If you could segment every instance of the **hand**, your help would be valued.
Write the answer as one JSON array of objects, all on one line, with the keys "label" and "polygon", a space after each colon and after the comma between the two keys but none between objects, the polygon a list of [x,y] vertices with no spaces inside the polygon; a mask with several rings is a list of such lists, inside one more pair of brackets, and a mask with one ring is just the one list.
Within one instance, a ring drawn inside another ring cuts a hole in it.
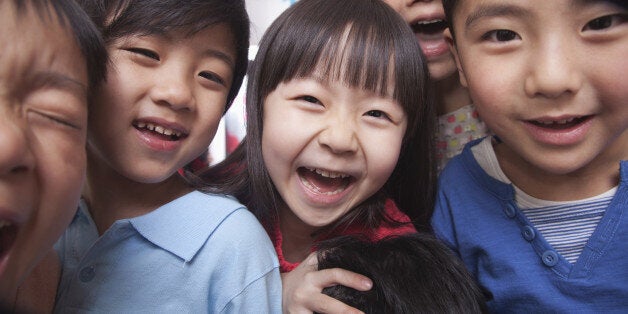
[{"label": "hand", "polygon": [[309,255],[299,266],[289,273],[282,273],[283,299],[283,313],[310,313],[314,312],[331,314],[332,313],[353,313],[358,314],[363,312],[351,307],[336,299],[322,293],[323,288],[339,284],[362,291],[368,291],[372,286],[372,281],[368,278],[362,275],[346,270],[338,268],[321,270],[317,270],[317,257],[315,252]]}]

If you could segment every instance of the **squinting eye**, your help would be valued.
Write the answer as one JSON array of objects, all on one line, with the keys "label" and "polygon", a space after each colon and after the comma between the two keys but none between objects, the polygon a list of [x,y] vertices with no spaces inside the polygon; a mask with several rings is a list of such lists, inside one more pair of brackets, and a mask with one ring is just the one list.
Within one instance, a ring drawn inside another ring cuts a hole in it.
[{"label": "squinting eye", "polygon": [[78,130],[81,130],[81,127],[78,126],[65,120],[49,114],[37,111],[33,111],[36,115],[49,121],[62,126],[67,127]]},{"label": "squinting eye", "polygon": [[508,30],[501,29],[499,30],[495,30],[488,32],[482,36],[482,39],[487,40],[500,42],[504,42],[514,40],[520,38],[515,32]]},{"label": "squinting eye", "polygon": [[312,96],[307,95],[305,96],[300,97],[300,99],[306,101],[306,102],[315,103],[319,103],[319,100],[316,98]]},{"label": "squinting eye", "polygon": [[589,22],[583,27],[583,31],[589,30],[593,30],[593,31],[606,29],[616,24],[618,24],[626,20],[626,17],[618,14],[613,15],[609,15],[601,17],[594,19]]},{"label": "squinting eye", "polygon": [[210,72],[202,72],[198,74],[199,76],[211,81],[213,81],[221,85],[225,86],[225,83],[223,79],[219,76],[214,73]]},{"label": "squinting eye", "polygon": [[159,61],[160,59],[159,55],[156,53],[150,50],[141,48],[128,48],[124,50],[126,50],[133,53],[142,55],[143,56]]},{"label": "squinting eye", "polygon": [[367,112],[366,111],[365,115],[370,116],[376,118],[388,118],[388,116],[383,112],[379,110],[371,110]]}]

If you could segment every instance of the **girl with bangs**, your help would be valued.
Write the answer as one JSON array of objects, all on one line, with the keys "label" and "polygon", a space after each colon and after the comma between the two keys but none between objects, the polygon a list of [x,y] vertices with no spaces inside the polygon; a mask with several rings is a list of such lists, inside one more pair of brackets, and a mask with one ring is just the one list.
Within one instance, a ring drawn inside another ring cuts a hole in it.
[{"label": "girl with bangs", "polygon": [[428,73],[418,44],[411,30],[396,12],[379,0],[301,0],[284,12],[270,27],[263,37],[248,81],[247,94],[247,136],[238,149],[220,164],[200,174],[208,191],[234,195],[254,213],[266,228],[277,250],[283,275],[283,311],[345,312],[356,310],[320,292],[324,287],[339,284],[361,290],[369,290],[373,283],[366,277],[341,269],[317,270],[315,250],[319,241],[347,234],[363,234],[374,242],[386,236],[429,230],[429,220],[433,206],[435,186],[435,161],[432,142],[435,117],[431,96],[427,88]]}]

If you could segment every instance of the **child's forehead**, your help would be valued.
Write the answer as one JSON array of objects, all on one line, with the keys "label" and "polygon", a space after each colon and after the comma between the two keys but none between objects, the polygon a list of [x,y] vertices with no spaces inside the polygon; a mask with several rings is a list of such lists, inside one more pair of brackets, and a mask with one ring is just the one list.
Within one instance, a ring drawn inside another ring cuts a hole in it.
[{"label": "child's forehead", "polygon": [[0,51],[0,79],[4,88],[17,89],[27,86],[42,84],[65,88],[86,98],[87,90],[87,72],[84,62],[76,62],[83,57],[81,51],[68,25],[61,25],[55,14],[50,12],[42,15],[34,8],[24,7],[19,12],[10,4],[14,1],[3,1],[0,5],[0,41],[4,44],[4,48]]},{"label": "child's forehead", "polygon": [[[502,16],[507,17],[523,17],[531,11],[541,7],[540,3],[532,1],[508,0],[460,0],[458,3],[455,16],[458,18],[464,18],[467,26],[474,21],[484,17]],[[613,0],[553,0],[554,4],[569,11],[577,11],[589,6],[598,4],[619,5],[621,1]],[[460,16],[461,12],[465,17]]]}]

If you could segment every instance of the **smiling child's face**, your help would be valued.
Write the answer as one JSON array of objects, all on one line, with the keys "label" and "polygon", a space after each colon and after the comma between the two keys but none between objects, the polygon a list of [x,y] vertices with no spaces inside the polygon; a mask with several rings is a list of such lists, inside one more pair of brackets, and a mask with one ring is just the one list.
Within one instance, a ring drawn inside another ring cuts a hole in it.
[{"label": "smiling child's face", "polygon": [[618,160],[628,158],[628,80],[624,79],[628,71],[628,11],[606,1],[555,0],[549,1],[485,0],[481,1],[461,1],[454,13],[455,44],[463,82],[468,88],[480,115],[492,131],[503,141],[505,150],[497,149],[500,164],[508,158],[508,163],[547,174],[559,175],[607,171],[616,172]]},{"label": "smiling child's face", "polygon": [[108,48],[112,60],[106,83],[98,90],[95,103],[90,114],[90,129],[88,141],[88,151],[95,164],[102,164],[130,180],[142,183],[159,183],[169,178],[178,170],[206,150],[214,136],[226,104],[226,99],[232,83],[236,51],[232,34],[226,24],[218,24],[188,36],[184,31],[174,31],[166,35],[126,36],[113,41]]},{"label": "smiling child's face", "polygon": [[351,88],[340,82],[330,82],[314,76],[282,82],[264,100],[264,129],[262,135],[262,154],[271,179],[286,205],[279,210],[283,221],[291,218],[290,224],[300,226],[302,231],[308,234],[314,230],[331,224],[378,191],[389,178],[397,163],[407,125],[407,119],[404,110],[390,95],[384,96],[358,88]]},{"label": "smiling child's face", "polygon": [[69,29],[61,26],[53,13],[44,20],[27,4],[24,11],[18,15],[12,1],[1,1],[0,6],[0,41],[4,44],[0,54],[0,276],[0,301],[20,283],[41,258],[52,246],[69,223],[77,207],[85,172],[85,145],[87,125],[87,71],[83,56]]}]

